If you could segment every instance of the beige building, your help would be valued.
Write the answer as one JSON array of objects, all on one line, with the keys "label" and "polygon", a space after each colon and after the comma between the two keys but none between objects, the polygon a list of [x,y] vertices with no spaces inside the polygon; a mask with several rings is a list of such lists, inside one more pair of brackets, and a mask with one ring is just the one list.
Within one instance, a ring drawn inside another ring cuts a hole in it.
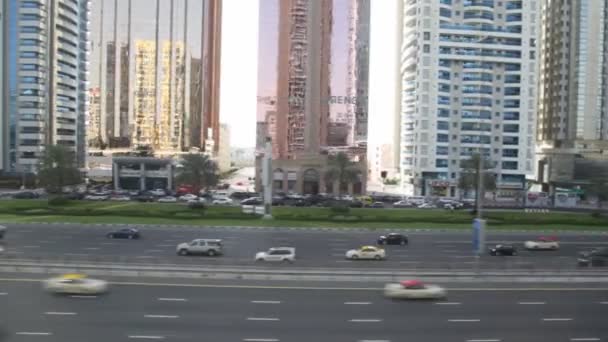
[{"label": "beige building", "polygon": [[608,156],[608,0],[554,0],[543,2],[542,7],[540,68],[537,139],[539,157],[537,179],[545,185],[545,190],[550,191],[557,186],[567,186],[587,181],[577,169],[588,161],[606,162]]}]

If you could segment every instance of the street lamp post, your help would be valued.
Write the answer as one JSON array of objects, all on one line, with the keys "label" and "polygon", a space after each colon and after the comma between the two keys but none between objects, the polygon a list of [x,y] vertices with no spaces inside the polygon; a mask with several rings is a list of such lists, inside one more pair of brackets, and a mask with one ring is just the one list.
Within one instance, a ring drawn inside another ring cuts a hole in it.
[{"label": "street lamp post", "polygon": [[273,181],[272,170],[272,149],[271,138],[267,137],[265,145],[264,155],[262,161],[262,179],[263,191],[264,213],[263,219],[272,219],[271,209],[272,207],[272,185]]}]

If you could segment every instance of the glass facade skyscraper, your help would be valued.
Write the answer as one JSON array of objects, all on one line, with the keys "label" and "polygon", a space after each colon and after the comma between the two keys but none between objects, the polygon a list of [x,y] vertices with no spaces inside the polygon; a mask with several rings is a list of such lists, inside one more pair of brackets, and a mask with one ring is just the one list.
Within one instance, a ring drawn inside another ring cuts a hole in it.
[{"label": "glass facade skyscraper", "polygon": [[89,118],[89,144],[92,148],[131,149],[141,145],[149,146],[158,151],[175,152],[207,148],[216,149],[219,136],[219,76],[221,0],[96,0],[93,7],[92,26],[92,59],[91,86],[89,90],[89,100],[91,104],[91,114]]}]

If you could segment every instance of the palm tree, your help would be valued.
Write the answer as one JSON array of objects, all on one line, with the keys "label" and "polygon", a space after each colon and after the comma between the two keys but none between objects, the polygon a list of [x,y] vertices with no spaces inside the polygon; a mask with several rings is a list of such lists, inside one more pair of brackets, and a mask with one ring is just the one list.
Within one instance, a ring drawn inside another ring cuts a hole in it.
[{"label": "palm tree", "polygon": [[47,192],[52,193],[61,193],[64,186],[79,184],[81,180],[81,174],[75,163],[74,153],[63,146],[59,145],[51,145],[46,147],[44,154],[39,163],[38,168],[38,176],[40,184],[46,188]]},{"label": "palm tree", "polygon": [[206,155],[205,154],[192,153],[182,156],[181,167],[178,172],[177,181],[183,184],[188,184],[199,190],[214,186],[218,183],[218,169],[217,164]]},{"label": "palm tree", "polygon": [[458,182],[458,188],[465,191],[474,190],[476,194],[476,204],[480,200],[477,196],[478,191],[477,191],[479,176],[479,167],[481,163],[483,182],[482,190],[487,191],[492,191],[496,189],[496,181],[494,176],[483,171],[494,168],[491,161],[477,153],[475,153],[469,159],[461,160],[460,167],[460,176]]},{"label": "palm tree", "polygon": [[340,152],[335,155],[329,157],[328,164],[324,177],[326,182],[331,183],[338,180],[338,196],[341,197],[342,193],[342,184],[348,183],[352,183],[358,180],[360,172],[355,163],[350,160],[347,154],[343,152]]}]

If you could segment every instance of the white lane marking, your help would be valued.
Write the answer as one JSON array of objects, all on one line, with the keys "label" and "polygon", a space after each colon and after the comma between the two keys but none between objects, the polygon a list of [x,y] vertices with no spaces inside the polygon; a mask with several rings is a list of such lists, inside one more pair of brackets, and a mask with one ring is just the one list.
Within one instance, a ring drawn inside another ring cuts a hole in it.
[{"label": "white lane marking", "polygon": [[345,255],[345,253],[332,253],[331,256],[334,257],[344,257]]},{"label": "white lane marking", "polygon": [[592,338],[571,338],[570,341],[600,341],[600,338],[590,337]]},{"label": "white lane marking", "polygon": [[608,301],[602,301],[604,302],[599,302],[599,304],[608,305]]},{"label": "white lane marking", "polygon": [[156,247],[172,247],[175,245],[167,244],[160,244],[156,245]]},{"label": "white lane marking", "polygon": [[545,302],[518,302],[518,304],[523,305],[543,305],[547,303]]},{"label": "white lane marking", "polygon": [[149,315],[144,315],[145,318],[160,318],[175,319],[180,317],[177,315],[153,315],[147,314]]},{"label": "white lane marking", "polygon": [[473,322],[480,322],[480,319],[448,319],[448,322],[464,323]]},{"label": "white lane marking", "polygon": [[52,312],[45,312],[46,315],[77,315],[77,313],[73,312],[54,312],[50,311]]},{"label": "white lane marking", "polygon": [[572,318],[544,318],[541,320],[546,321],[572,321]]},{"label": "white lane marking", "polygon": [[82,249],[86,250],[98,250],[101,248],[97,247],[87,247]]},{"label": "white lane marking", "polygon": [[100,245],[117,245],[117,243],[107,242],[104,242],[100,243]]},{"label": "white lane marking", "polygon": [[39,241],[39,243],[48,244],[55,243],[55,241],[41,240],[43,241]]},{"label": "white lane marking", "polygon": [[282,301],[266,300],[252,300],[251,303],[258,304],[280,304],[281,302]]},{"label": "white lane marking", "polygon": [[390,342],[390,340],[360,340],[357,342]]},{"label": "white lane marking", "polygon": [[152,249],[150,250],[145,250],[145,253],[159,253],[164,251],[157,249]]},{"label": "white lane marking", "polygon": [[97,296],[93,295],[85,296],[87,295],[72,295],[69,297],[74,298],[85,299],[83,298],[90,299],[97,298]]},{"label": "white lane marking", "polygon": [[248,342],[278,342],[279,340],[280,339],[268,338],[246,338],[242,340]]},{"label": "white lane marking", "polygon": [[350,319],[349,322],[362,323],[369,323],[380,322],[383,320],[381,319]]},{"label": "white lane marking", "polygon": [[21,247],[25,248],[40,248],[40,246],[38,245],[26,245]]},{"label": "white lane marking", "polygon": [[279,318],[269,317],[248,317],[247,320],[250,321],[277,321],[281,320]]},{"label": "white lane marking", "polygon": [[166,338],[164,336],[146,335],[129,335],[128,338],[133,339],[153,339],[158,340]]},{"label": "white lane marking", "polygon": [[0,296],[6,296],[9,294],[6,292],[0,292]]},{"label": "white lane marking", "polygon": [[466,341],[469,342],[499,342],[502,340],[498,339],[470,339]]},{"label": "white lane marking", "polygon": [[188,300],[184,298],[158,298],[159,301],[172,301],[181,302],[185,302]]},{"label": "white lane marking", "polygon": [[136,256],[136,258],[143,258],[141,259],[148,258],[155,258],[152,256]]},{"label": "white lane marking", "polygon": [[433,304],[437,305],[461,305],[461,303],[459,302],[437,302]]},{"label": "white lane marking", "polygon": [[75,256],[88,256],[91,254],[83,253],[64,253],[64,255]]},{"label": "white lane marking", "polygon": [[48,336],[53,334],[49,332],[16,332],[16,335],[20,335],[35,336]]},{"label": "white lane marking", "polygon": [[345,305],[369,305],[373,303],[370,302],[344,302]]}]

